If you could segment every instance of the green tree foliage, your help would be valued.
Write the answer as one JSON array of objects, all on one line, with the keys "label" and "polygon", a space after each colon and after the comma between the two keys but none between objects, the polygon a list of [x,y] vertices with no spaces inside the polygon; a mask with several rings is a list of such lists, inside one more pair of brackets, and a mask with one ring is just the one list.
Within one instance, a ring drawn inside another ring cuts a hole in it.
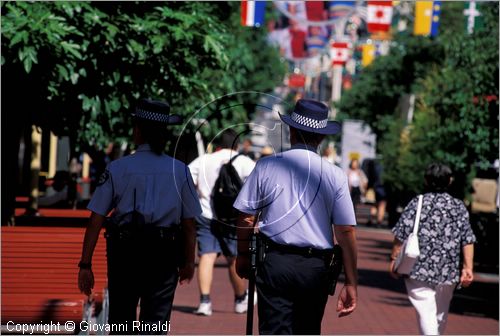
[{"label": "green tree foliage", "polygon": [[[461,8],[453,4],[445,22],[460,19],[460,24],[455,23],[449,27],[441,26],[441,34],[435,39],[408,36],[397,38],[388,56],[379,58],[363,72],[351,90],[346,93],[339,104],[343,117],[364,119],[378,134],[378,149],[384,164],[384,180],[397,192],[422,192],[423,170],[432,161],[437,160],[449,164],[458,176],[456,195],[462,196],[468,193],[469,184],[466,180],[475,174],[475,167],[486,168],[498,157],[498,100],[488,101],[488,96],[498,96],[498,3],[481,3],[485,27],[471,35],[466,34],[463,22],[464,18],[459,16]],[[414,120],[407,126],[396,109],[398,100],[405,93],[414,93],[416,97]],[[443,15],[447,12],[444,6]]]},{"label": "green tree foliage", "polygon": [[[2,67],[4,83],[11,83],[3,93],[5,111],[19,111],[18,120],[29,125],[34,123],[59,134],[73,134],[73,141],[81,144],[92,143],[103,145],[112,140],[127,139],[130,135],[130,121],[128,117],[136,99],[146,97],[162,99],[171,103],[173,112],[188,117],[209,101],[232,92],[252,89],[266,91],[272,89],[284,73],[276,51],[266,45],[264,30],[240,27],[237,3],[178,2],[2,2]],[[228,123],[240,122],[247,119],[247,109],[240,109],[216,118],[216,126],[223,126]],[[239,98],[240,104],[245,104],[244,98]]]},{"label": "green tree foliage", "polygon": [[[499,55],[498,26],[498,3],[491,3],[482,7],[486,28],[469,36],[464,34],[449,36],[444,36],[442,42],[445,47],[445,57],[442,67],[430,73],[423,83],[419,96],[422,105],[418,113],[431,115],[435,113],[436,126],[427,138],[427,144],[433,144],[435,159],[445,162],[451,165],[459,175],[473,177],[476,167],[483,169],[487,168],[498,156],[498,100],[488,101],[494,96],[498,98]],[[413,154],[417,157],[422,151],[414,150]]]},{"label": "green tree foliage", "polygon": [[442,48],[437,42],[424,37],[404,36],[398,36],[394,42],[388,56],[376,58],[374,62],[362,72],[357,81],[354,82],[352,89],[344,92],[338,107],[341,111],[340,118],[359,118],[369,124],[377,135],[381,136],[387,129],[387,120],[384,116],[389,115],[394,116],[400,97],[404,94],[411,93],[416,79],[424,77],[433,64],[437,64],[442,58]]},{"label": "green tree foliage", "polygon": [[207,120],[210,127],[204,127],[200,129],[205,136],[215,136],[221,129],[230,125],[243,125],[239,131],[246,132],[250,131],[243,124],[249,123],[251,112],[255,110],[256,105],[260,102],[261,92],[269,92],[282,83],[283,78],[286,68],[285,64],[280,58],[278,50],[267,45],[267,34],[265,28],[257,29],[241,26],[240,7],[240,2],[217,3],[217,11],[228,24],[227,39],[228,44],[225,49],[228,60],[227,67],[208,71],[205,78],[210,84],[210,91],[203,101],[198,99],[199,110],[196,117]]}]

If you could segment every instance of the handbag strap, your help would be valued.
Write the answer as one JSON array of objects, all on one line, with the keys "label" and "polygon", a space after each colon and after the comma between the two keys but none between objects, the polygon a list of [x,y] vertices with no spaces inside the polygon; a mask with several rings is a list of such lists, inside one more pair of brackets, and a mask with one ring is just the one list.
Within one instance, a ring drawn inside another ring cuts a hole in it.
[{"label": "handbag strap", "polygon": [[418,201],[417,210],[413,232],[413,234],[418,235],[418,231],[420,219],[421,211],[423,200],[423,195],[419,195]]}]

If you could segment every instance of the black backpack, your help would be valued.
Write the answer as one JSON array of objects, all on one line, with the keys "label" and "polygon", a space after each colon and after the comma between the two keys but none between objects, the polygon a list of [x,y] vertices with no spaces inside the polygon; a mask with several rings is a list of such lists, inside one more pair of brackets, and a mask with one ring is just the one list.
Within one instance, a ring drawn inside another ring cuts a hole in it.
[{"label": "black backpack", "polygon": [[233,204],[237,197],[240,190],[241,190],[243,183],[232,163],[241,154],[238,154],[232,158],[229,162],[222,165],[220,169],[219,175],[215,183],[212,193],[212,202],[215,215],[216,218],[222,221],[233,221],[237,218],[238,212],[237,210],[233,208]]}]

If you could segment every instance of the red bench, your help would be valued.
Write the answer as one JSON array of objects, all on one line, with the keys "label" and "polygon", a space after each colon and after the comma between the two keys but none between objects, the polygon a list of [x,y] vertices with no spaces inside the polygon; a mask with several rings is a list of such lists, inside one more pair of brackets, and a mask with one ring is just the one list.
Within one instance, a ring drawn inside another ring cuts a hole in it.
[{"label": "red bench", "polygon": [[[84,306],[87,297],[79,292],[77,281],[78,270],[77,265],[80,258],[84,232],[85,228],[47,227],[2,227],[2,253],[1,260],[2,282],[1,287],[2,291],[1,320],[2,324],[12,321],[18,323],[62,322],[71,321],[77,323],[82,320],[85,313]],[[93,265],[95,280],[93,303],[98,305],[102,302],[107,285],[105,247],[105,240],[101,234],[94,254]]]}]

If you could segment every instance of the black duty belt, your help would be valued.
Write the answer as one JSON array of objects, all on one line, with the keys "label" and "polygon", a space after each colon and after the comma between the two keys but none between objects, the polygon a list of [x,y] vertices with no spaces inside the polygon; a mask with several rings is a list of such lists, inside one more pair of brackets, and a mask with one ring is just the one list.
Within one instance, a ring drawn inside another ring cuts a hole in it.
[{"label": "black duty belt", "polygon": [[133,238],[158,238],[168,240],[174,240],[177,238],[180,231],[180,228],[176,226],[167,228],[163,227],[151,227],[143,226],[139,227],[126,225],[120,226],[110,226],[106,228],[105,236],[111,238],[118,238],[122,239]]},{"label": "black duty belt", "polygon": [[300,255],[308,257],[318,257],[320,258],[331,257],[332,253],[333,253],[333,249],[318,249],[310,247],[300,247],[291,245],[287,245],[279,244],[273,241],[266,237],[262,239],[264,239],[266,246],[266,251],[275,251],[283,253]]}]

